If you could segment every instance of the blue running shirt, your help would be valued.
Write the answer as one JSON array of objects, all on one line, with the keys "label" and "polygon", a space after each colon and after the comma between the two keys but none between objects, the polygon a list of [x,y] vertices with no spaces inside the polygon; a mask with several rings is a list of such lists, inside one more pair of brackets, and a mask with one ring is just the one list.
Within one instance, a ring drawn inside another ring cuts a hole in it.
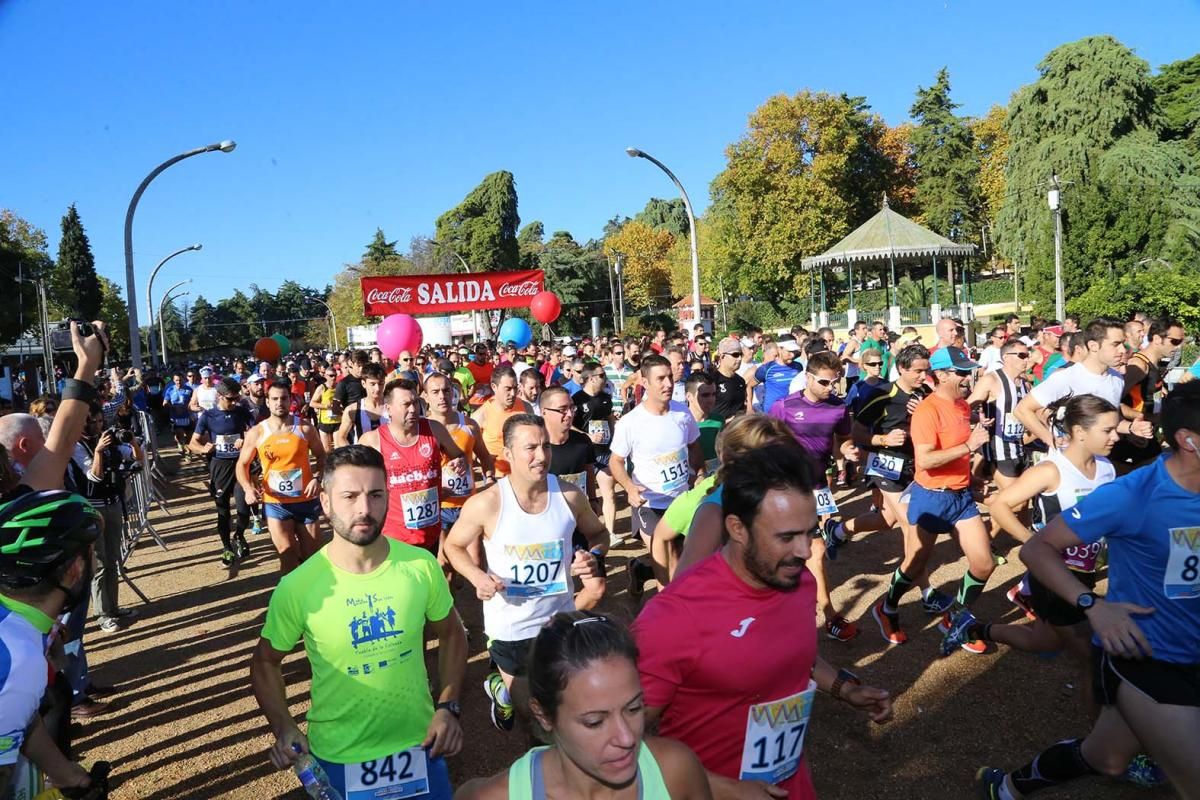
[{"label": "blue running shirt", "polygon": [[1155,659],[1175,663],[1200,664],[1200,495],[1183,489],[1167,472],[1164,457],[1096,489],[1060,517],[1083,542],[1090,544],[1106,538],[1109,548],[1108,600],[1155,608],[1155,613],[1134,618],[1150,643]]}]

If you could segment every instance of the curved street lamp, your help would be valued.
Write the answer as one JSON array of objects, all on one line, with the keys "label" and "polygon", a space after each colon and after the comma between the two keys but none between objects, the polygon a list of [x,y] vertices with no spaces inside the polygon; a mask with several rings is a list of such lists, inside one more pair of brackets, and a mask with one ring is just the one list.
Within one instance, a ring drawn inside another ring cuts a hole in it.
[{"label": "curved street lamp", "polygon": [[336,351],[338,349],[336,331],[337,329],[336,318],[332,309],[325,301],[315,297],[310,297],[307,299],[320,304],[328,311],[328,321],[331,343],[331,348]]},{"label": "curved street lamp", "polygon": [[669,168],[652,156],[636,148],[628,147],[625,152],[632,158],[644,158],[660,168],[671,180],[680,192],[688,218],[692,272],[694,324],[701,323],[701,301],[699,277],[696,226],[695,216],[688,196],[683,186]]},{"label": "curved street lamp", "polygon": [[[472,271],[464,257],[448,245],[435,239],[426,240],[432,245],[443,248],[456,257],[462,266],[464,272],[470,274]],[[478,341],[480,328],[478,315],[478,311],[472,311],[472,322],[476,341]]]},{"label": "curved street lamp", "polygon": [[124,229],[124,239],[127,303],[129,315],[131,358],[133,366],[138,368],[142,367],[142,359],[140,331],[137,315],[137,304],[133,255],[133,240],[132,235],[134,215],[141,196],[152,181],[167,168],[187,158],[200,154],[217,151],[227,153],[235,150],[236,144],[232,139],[223,141],[190,150],[175,156],[160,164],[145,177],[134,193],[126,213]]},{"label": "curved street lamp", "polygon": [[176,289],[193,281],[189,278],[179,282],[170,287],[164,294],[159,306],[158,323],[160,338],[162,361],[164,367],[167,363],[167,353],[165,339],[165,328],[163,324],[163,312],[168,301],[189,295],[191,292],[183,292],[175,297],[171,297],[171,293]]},{"label": "curved street lamp", "polygon": [[155,316],[151,298],[153,282],[160,269],[169,261],[175,257],[189,251],[198,251],[202,249],[202,244],[198,243],[177,250],[161,260],[152,272],[148,281],[146,295],[148,322],[147,347],[150,353],[152,366],[158,367],[158,355],[153,345],[153,333]]}]

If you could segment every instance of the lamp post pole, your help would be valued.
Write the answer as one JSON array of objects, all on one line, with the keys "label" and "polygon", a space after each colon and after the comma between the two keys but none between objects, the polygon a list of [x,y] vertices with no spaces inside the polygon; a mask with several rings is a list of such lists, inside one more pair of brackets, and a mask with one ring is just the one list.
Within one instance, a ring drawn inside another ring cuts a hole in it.
[{"label": "lamp post pole", "polygon": [[137,316],[137,303],[133,254],[133,220],[140,198],[150,183],[167,168],[187,158],[200,154],[217,151],[228,153],[235,149],[236,143],[229,139],[184,152],[175,156],[162,163],[149,173],[137,188],[131,200],[126,213],[124,229],[124,249],[126,273],[126,288],[130,336],[131,360],[134,367],[140,368],[142,364],[140,329]]},{"label": "lamp post pole", "polygon": [[[452,254],[460,263],[465,273],[470,274],[472,271],[468,263],[463,256],[447,244],[434,239],[429,239],[429,244],[443,248]],[[478,311],[472,311],[472,322],[475,340],[480,341],[480,326],[479,322]]]},{"label": "lamp post pole", "polygon": [[[162,361],[164,368],[167,363],[167,352],[165,340],[165,327],[163,323],[163,312],[168,301],[176,298],[171,298],[171,293],[179,287],[192,282],[190,278],[179,282],[170,287],[164,294],[159,306],[158,321]],[[177,296],[181,297],[190,294],[189,292],[184,292]]]},{"label": "lamp post pole", "polygon": [[151,298],[153,282],[160,269],[169,261],[180,254],[191,251],[198,251],[202,249],[202,244],[197,243],[174,252],[162,259],[152,272],[147,284],[146,297],[148,320],[147,345],[152,366],[158,367],[158,355],[153,345],[153,335],[155,315]]},{"label": "lamp post pole", "polygon": [[332,309],[326,302],[314,297],[309,298],[309,299],[322,305],[328,311],[331,337],[331,348],[336,351],[338,349],[336,331],[336,318]]},{"label": "lamp post pole", "polygon": [[643,151],[631,147],[626,149],[626,153],[633,158],[644,158],[659,167],[671,180],[680,192],[688,216],[690,247],[692,271],[693,307],[694,316],[693,325],[701,323],[701,301],[698,262],[697,239],[695,218],[689,198],[683,186],[670,169],[661,162]]}]

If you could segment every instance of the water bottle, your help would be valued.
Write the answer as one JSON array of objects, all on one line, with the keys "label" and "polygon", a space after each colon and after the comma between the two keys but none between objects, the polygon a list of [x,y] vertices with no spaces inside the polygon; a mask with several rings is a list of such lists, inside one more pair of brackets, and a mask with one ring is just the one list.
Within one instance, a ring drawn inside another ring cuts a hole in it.
[{"label": "water bottle", "polygon": [[[302,784],[308,795],[316,800],[343,800],[341,794],[331,786],[328,777],[319,763],[311,754],[303,754],[293,767],[294,771]],[[294,744],[292,749],[299,750]]]}]

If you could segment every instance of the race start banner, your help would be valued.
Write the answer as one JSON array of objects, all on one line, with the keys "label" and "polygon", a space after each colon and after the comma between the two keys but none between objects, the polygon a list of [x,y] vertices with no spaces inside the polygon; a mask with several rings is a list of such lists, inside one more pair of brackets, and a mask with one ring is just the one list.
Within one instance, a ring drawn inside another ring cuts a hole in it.
[{"label": "race start banner", "polygon": [[520,307],[527,307],[534,296],[542,290],[544,285],[544,270],[528,270],[522,271],[374,277],[361,277],[365,315],[370,316],[385,316],[398,313],[419,314],[444,314],[454,311],[465,311]]}]

